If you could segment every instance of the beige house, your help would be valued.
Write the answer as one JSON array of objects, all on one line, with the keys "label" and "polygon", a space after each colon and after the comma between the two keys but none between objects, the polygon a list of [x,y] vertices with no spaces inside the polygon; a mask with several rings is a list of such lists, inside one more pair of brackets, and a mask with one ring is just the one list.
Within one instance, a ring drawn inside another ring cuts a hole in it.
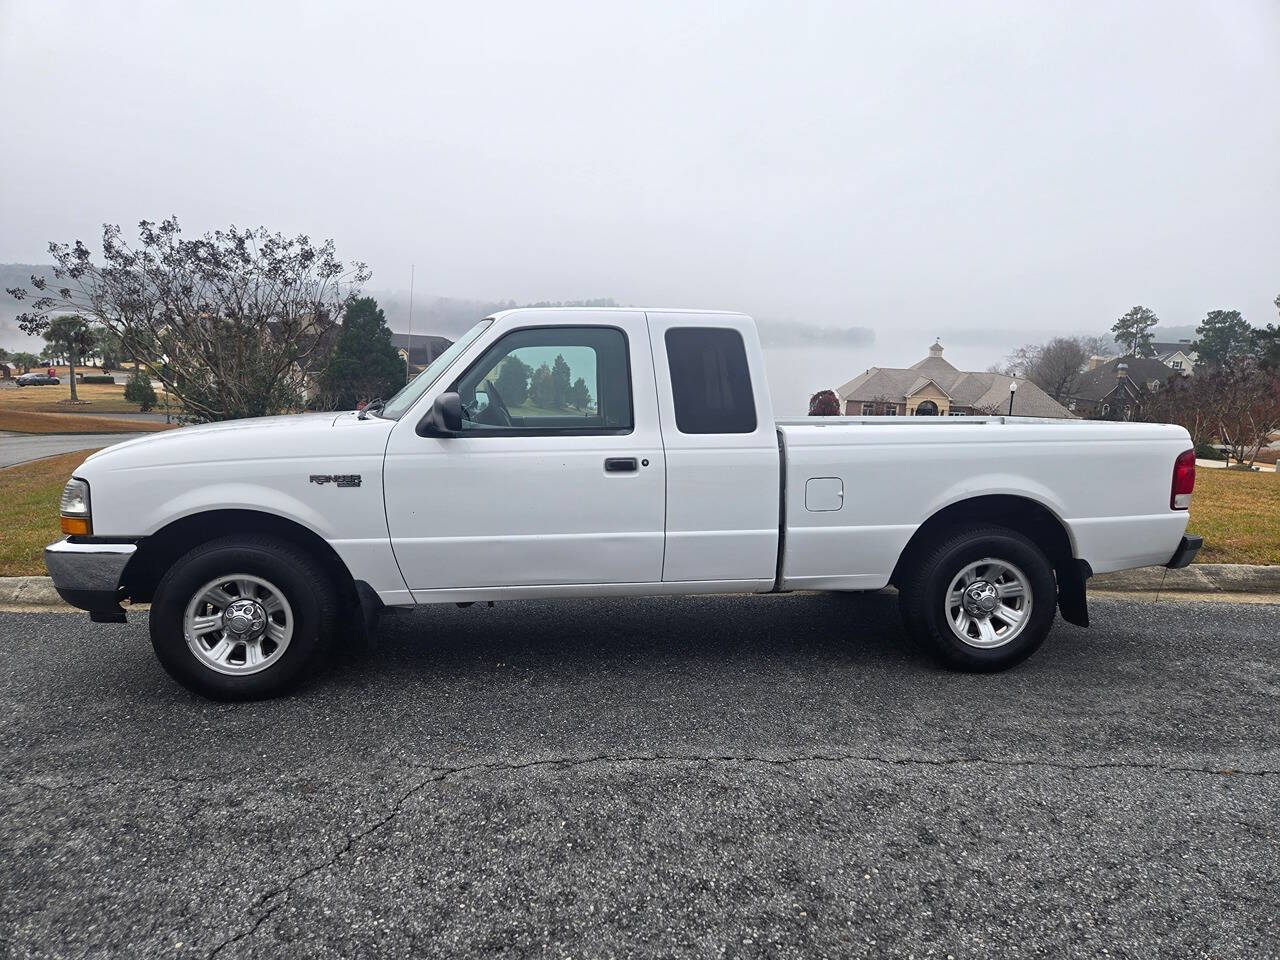
[{"label": "beige house", "polygon": [[1074,415],[1028,379],[989,372],[968,372],[958,370],[943,358],[944,347],[936,341],[929,349],[929,356],[908,368],[871,368],[836,390],[844,415],[948,416],[979,415],[1008,412],[1011,384],[1017,384],[1013,407],[1014,415],[1071,419]]},{"label": "beige house", "polygon": [[1194,371],[1194,367],[1198,361],[1198,354],[1194,349],[1192,342],[1189,338],[1179,340],[1175,342],[1156,342],[1152,345],[1155,352],[1155,358],[1168,367],[1184,375],[1191,376]]}]

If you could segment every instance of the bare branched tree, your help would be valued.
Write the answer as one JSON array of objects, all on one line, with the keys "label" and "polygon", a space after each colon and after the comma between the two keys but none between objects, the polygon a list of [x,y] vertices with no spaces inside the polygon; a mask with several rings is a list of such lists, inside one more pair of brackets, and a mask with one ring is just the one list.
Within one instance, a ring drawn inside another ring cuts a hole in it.
[{"label": "bare branched tree", "polygon": [[1147,422],[1170,423],[1184,427],[1190,435],[1193,445],[1197,447],[1210,443],[1216,438],[1218,430],[1218,415],[1214,403],[1214,393],[1207,378],[1173,377],[1164,388],[1151,395],[1141,407],[1141,419]]},{"label": "bare branched tree", "polygon": [[1146,421],[1175,423],[1187,429],[1194,445],[1199,446],[1219,439],[1236,462],[1252,465],[1272,434],[1280,427],[1280,376],[1254,363],[1243,363],[1234,367],[1216,371],[1206,371],[1193,377],[1176,377],[1144,403],[1140,416]]},{"label": "bare branched tree", "polygon": [[1090,338],[1056,337],[1044,344],[1030,344],[1020,348],[1008,357],[1004,366],[993,371],[1029,379],[1057,401],[1064,405],[1071,395],[1092,354]]},{"label": "bare branched tree", "polygon": [[1191,378],[1204,379],[1214,384],[1219,435],[1230,456],[1238,462],[1253,466],[1262,447],[1268,443],[1272,433],[1280,428],[1280,376],[1262,370],[1252,364],[1244,364],[1207,378]]},{"label": "bare branched tree", "polygon": [[7,292],[30,308],[18,316],[19,327],[29,333],[44,333],[56,313],[72,312],[99,322],[119,337],[123,351],[144,363],[182,403],[191,419],[204,421],[259,416],[298,407],[306,371],[330,345],[333,328],[370,273],[362,262],[347,269],[335,256],[333,240],[315,246],[306,235],[290,238],[266,230],[230,228],[187,241],[175,217],[158,223],[140,221],[136,246],[124,240],[119,226],[103,225],[101,261],[96,263],[84,242],[50,243],[54,281],[32,275],[30,288],[11,288]]}]

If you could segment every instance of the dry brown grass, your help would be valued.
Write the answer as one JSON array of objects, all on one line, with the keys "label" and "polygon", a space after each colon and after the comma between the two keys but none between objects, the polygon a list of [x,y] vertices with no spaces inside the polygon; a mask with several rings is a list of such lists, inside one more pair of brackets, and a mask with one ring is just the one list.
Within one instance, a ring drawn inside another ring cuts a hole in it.
[{"label": "dry brown grass", "polygon": [[61,384],[54,386],[6,387],[0,388],[0,410],[24,410],[51,413],[75,412],[88,410],[96,412],[117,413],[139,413],[138,405],[124,400],[124,384],[77,384],[78,399],[87,402],[82,406],[61,401],[70,401],[70,385],[64,374]]},{"label": "dry brown grass", "polygon": [[130,419],[78,414],[73,412],[63,413],[48,413],[24,410],[17,411],[0,407],[0,430],[34,434],[113,433],[154,432],[173,428],[173,424],[139,419]]},{"label": "dry brown grass", "polygon": [[1189,532],[1203,536],[1206,542],[1197,558],[1198,562],[1267,564],[1280,564],[1280,478],[1273,472],[1248,472],[1224,469],[1201,468],[1197,471],[1195,488],[1192,498]]},{"label": "dry brown grass", "polygon": [[0,559],[0,576],[44,575],[43,546],[60,538],[59,502],[62,489],[73,472],[93,450],[88,449],[26,463],[0,470]]}]

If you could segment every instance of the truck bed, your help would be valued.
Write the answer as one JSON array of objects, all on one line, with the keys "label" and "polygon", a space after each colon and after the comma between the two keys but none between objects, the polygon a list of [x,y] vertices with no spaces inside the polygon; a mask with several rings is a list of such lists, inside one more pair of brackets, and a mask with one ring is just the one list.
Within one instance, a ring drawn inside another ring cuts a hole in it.
[{"label": "truck bed", "polygon": [[984,497],[1015,497],[1037,503],[1059,520],[1069,536],[1074,556],[1087,561],[1094,573],[1166,562],[1177,548],[1187,521],[1187,512],[1170,510],[1170,486],[1173,462],[1188,445],[1185,430],[1169,425],[993,416],[989,417],[813,417],[776,420],[783,457],[785,548],[780,581],[788,589],[873,589],[885,586],[897,559],[924,518],[959,502]]}]

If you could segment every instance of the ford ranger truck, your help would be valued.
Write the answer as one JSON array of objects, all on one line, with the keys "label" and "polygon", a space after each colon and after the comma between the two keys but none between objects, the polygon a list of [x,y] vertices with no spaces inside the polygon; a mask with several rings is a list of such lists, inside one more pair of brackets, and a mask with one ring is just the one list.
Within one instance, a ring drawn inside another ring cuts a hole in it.
[{"label": "ford ranger truck", "polygon": [[757,329],[745,314],[637,309],[516,309],[483,318],[386,403],[357,412],[313,413],[191,426],[120,443],[91,455],[68,482],[60,503],[64,538],[45,549],[46,566],[60,595],[99,622],[123,622],[122,600],[150,604],[149,629],[155,653],[176,681],[210,698],[243,699],[274,695],[302,676],[328,646],[366,640],[383,609],[444,603],[648,595],[880,590],[894,584],[907,630],[950,667],[975,671],[1003,670],[1024,660],[1044,642],[1058,610],[1068,622],[1087,625],[1086,580],[1093,574],[1149,565],[1190,564],[1202,541],[1185,535],[1195,464],[1188,432],[1172,425],[1003,417],[847,417],[774,419]]}]

